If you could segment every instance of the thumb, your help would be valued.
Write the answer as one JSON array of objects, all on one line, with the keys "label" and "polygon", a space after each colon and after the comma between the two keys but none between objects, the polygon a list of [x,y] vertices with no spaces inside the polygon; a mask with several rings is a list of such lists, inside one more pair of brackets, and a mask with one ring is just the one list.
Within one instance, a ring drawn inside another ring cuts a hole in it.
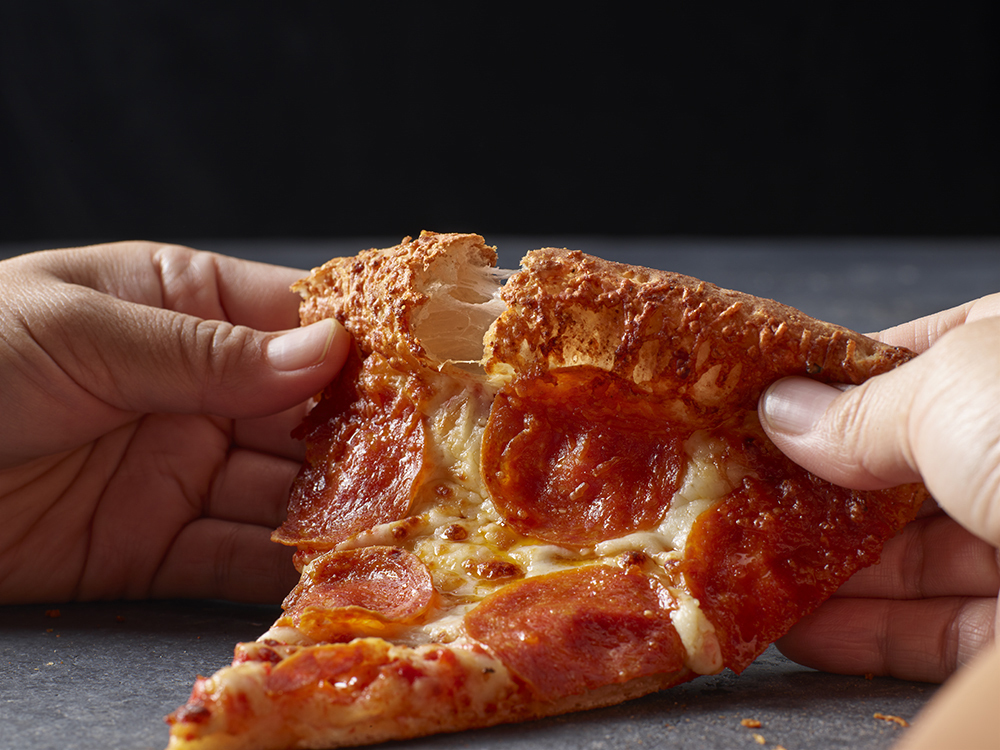
[{"label": "thumb", "polygon": [[790,377],[774,382],[760,398],[759,413],[763,427],[775,444],[794,461],[818,476],[836,484],[854,489],[873,490],[921,480],[909,440],[907,420],[908,409],[903,397],[907,390],[885,379],[874,379],[859,387],[830,385],[802,377]]},{"label": "thumb", "polygon": [[278,412],[303,402],[326,386],[340,370],[350,346],[350,335],[336,320],[326,319],[309,326],[280,331],[266,331],[120,300],[84,289],[48,317],[37,316],[30,332],[24,331],[20,347],[36,365],[32,371],[47,384],[44,389],[27,389],[41,403],[33,404],[30,397],[18,400],[42,415],[60,406],[64,416],[72,416],[78,428],[98,434],[137,413],[201,413],[231,418],[259,417]]},{"label": "thumb", "polygon": [[6,387],[0,390],[0,409],[8,428],[0,437],[0,467],[74,448],[147,413],[207,414],[232,419],[267,416],[294,407],[323,389],[339,373],[351,345],[349,333],[335,320],[323,320],[310,326],[278,332],[264,332],[219,321],[208,321],[169,311],[114,301],[115,315],[50,316],[32,328],[10,333],[0,361]]},{"label": "thumb", "polygon": [[162,317],[160,334],[140,338],[132,331],[129,355],[117,357],[105,349],[105,365],[111,390],[103,399],[127,411],[152,412],[202,413],[234,418],[257,417],[275,413],[304,401],[327,385],[342,367],[350,345],[350,335],[335,319],[325,319],[308,326],[275,332],[264,332],[219,321],[206,321],[167,311],[155,310],[152,315]]},{"label": "thumb", "polygon": [[922,480],[941,505],[971,531],[995,544],[1000,544],[1000,378],[1000,319],[994,318],[964,325],[945,335],[924,354],[893,371],[876,377],[857,387],[834,387],[803,378],[788,378],[775,382],[760,398],[759,409],[762,425],[778,448],[809,471],[833,483],[857,489],[876,489]]}]

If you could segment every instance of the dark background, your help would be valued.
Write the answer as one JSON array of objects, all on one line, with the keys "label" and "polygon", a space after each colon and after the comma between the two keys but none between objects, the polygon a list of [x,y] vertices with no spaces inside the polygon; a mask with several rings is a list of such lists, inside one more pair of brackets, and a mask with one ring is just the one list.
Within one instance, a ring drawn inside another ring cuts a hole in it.
[{"label": "dark background", "polygon": [[0,241],[146,238],[400,236],[427,229],[495,234],[616,234],[710,236],[964,236],[1000,234],[1000,32],[995,3],[806,3],[724,10],[699,4],[580,4],[561,10],[501,11],[496,4],[357,3],[323,2],[42,2],[4,3],[0,12]]}]

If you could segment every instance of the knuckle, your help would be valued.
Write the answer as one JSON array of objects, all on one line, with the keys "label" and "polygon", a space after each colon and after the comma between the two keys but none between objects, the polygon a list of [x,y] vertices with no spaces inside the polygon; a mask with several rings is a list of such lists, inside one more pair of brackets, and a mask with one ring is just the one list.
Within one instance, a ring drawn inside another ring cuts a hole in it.
[{"label": "knuckle", "polygon": [[829,431],[831,435],[831,443],[841,451],[850,454],[843,457],[845,463],[859,465],[871,474],[871,467],[867,466],[868,458],[872,453],[868,447],[872,432],[870,422],[872,407],[872,400],[867,383],[840,396],[838,405],[830,414]]},{"label": "knuckle", "polygon": [[175,245],[161,245],[153,254],[154,264],[159,277],[163,306],[169,309],[205,318],[225,319],[226,315],[219,294],[216,256],[210,253],[196,251],[186,247]]},{"label": "knuckle", "polygon": [[251,359],[258,348],[250,329],[221,321],[197,320],[192,325],[187,335],[190,339],[189,344],[185,349],[192,354],[187,364],[193,381],[200,384],[203,393],[213,392],[221,388],[231,388],[240,384],[243,365]]},{"label": "knuckle", "polygon": [[902,597],[912,600],[925,598],[928,592],[925,591],[925,582],[931,578],[935,572],[933,565],[926,554],[927,546],[933,544],[933,540],[929,538],[928,524],[919,524],[908,528],[901,537],[903,547],[901,564],[897,568],[899,572],[897,581]]},{"label": "knuckle", "polygon": [[212,321],[204,321],[199,324],[201,336],[213,370],[220,378],[231,373],[244,358],[245,354],[251,349],[251,338],[249,329],[224,322]]}]

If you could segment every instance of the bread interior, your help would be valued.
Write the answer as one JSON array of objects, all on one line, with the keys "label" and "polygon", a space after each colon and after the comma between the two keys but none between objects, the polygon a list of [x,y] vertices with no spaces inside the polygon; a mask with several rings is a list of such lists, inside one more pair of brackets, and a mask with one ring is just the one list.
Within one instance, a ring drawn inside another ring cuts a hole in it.
[{"label": "bread interior", "polygon": [[414,321],[414,332],[431,359],[463,366],[479,373],[484,355],[484,337],[489,329],[506,308],[506,304],[501,298],[502,285],[515,272],[467,262],[437,264],[432,279],[423,290],[429,299],[421,308]]}]

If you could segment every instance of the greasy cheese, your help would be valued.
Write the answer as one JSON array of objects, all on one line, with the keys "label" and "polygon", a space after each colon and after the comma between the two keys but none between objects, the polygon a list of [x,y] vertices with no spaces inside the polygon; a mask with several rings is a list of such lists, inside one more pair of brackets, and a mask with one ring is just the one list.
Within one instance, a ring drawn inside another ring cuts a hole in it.
[{"label": "greasy cheese", "polygon": [[[732,491],[735,474],[721,471],[724,444],[698,432],[685,443],[688,464],[680,486],[658,527],[584,547],[573,547],[541,542],[522,535],[507,524],[489,497],[479,471],[480,449],[494,391],[474,379],[437,374],[431,378],[435,396],[427,410],[432,463],[431,476],[418,491],[410,518],[380,525],[338,545],[339,550],[378,544],[394,544],[414,553],[427,564],[441,599],[438,611],[426,624],[415,628],[401,639],[407,645],[462,642],[466,639],[463,616],[488,594],[514,578],[539,576],[583,565],[604,564],[618,566],[623,552],[640,551],[655,563],[651,574],[665,564],[680,558],[695,519]],[[677,607],[670,615],[687,653],[686,666],[703,675],[722,669],[721,653],[712,627],[690,594],[670,586]],[[490,576],[490,571],[498,569],[512,575]]]}]

